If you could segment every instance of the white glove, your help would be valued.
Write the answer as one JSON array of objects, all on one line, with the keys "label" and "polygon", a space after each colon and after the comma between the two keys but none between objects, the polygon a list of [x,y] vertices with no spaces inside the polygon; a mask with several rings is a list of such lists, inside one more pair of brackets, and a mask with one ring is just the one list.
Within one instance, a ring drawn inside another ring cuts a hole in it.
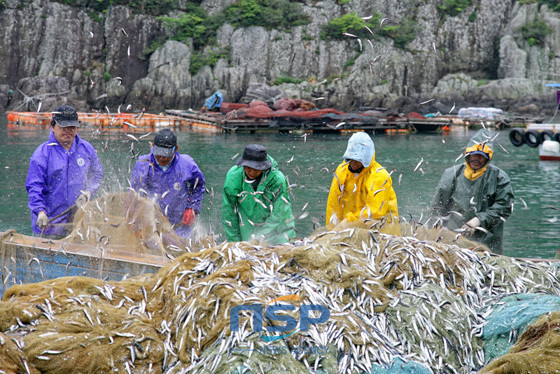
[{"label": "white glove", "polygon": [[464,230],[463,234],[471,236],[475,233],[476,229],[476,228],[480,226],[480,222],[479,218],[475,217],[470,220],[464,225],[463,224],[462,229]]},{"label": "white glove", "polygon": [[76,206],[79,207],[80,207],[88,201],[89,201],[91,194],[89,191],[80,191],[82,192],[78,197],[75,202]]},{"label": "white glove", "polygon": [[37,226],[40,228],[44,228],[48,226],[48,220],[49,220],[45,212],[41,211],[38,215],[37,222]]}]

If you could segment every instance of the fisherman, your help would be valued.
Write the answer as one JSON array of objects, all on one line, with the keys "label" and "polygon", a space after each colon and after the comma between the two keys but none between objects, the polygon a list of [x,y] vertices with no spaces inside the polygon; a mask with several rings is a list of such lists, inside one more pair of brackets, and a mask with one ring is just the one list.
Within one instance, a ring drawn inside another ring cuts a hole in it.
[{"label": "fisherman", "polygon": [[220,91],[216,91],[213,95],[206,99],[205,102],[204,106],[202,107],[202,111],[203,113],[208,111],[219,112],[220,112],[221,108],[221,105],[223,101],[223,96],[221,92]]},{"label": "fisherman", "polygon": [[285,243],[295,236],[295,226],[287,180],[283,173],[278,168],[278,164],[272,157],[268,155],[265,147],[258,144],[250,144],[245,147],[243,155],[227,173],[223,193],[222,220],[228,242],[254,240],[259,243],[264,242],[272,245]]},{"label": "fisherman", "polygon": [[147,197],[158,204],[162,212],[173,226],[176,234],[184,238],[189,238],[196,217],[200,212],[205,190],[205,177],[191,156],[179,153],[176,134],[171,129],[162,129],[156,133],[151,153],[139,157],[131,175],[131,187],[142,196],[147,193]]},{"label": "fisherman", "polygon": [[347,148],[343,156],[344,161],[337,167],[331,185],[327,203],[326,220],[327,227],[331,229],[343,220],[350,222],[367,218],[380,220],[386,216],[387,222],[398,222],[398,213],[397,198],[392,185],[392,179],[390,175],[375,159],[375,146],[369,135],[364,132],[359,132],[352,135],[348,142]]},{"label": "fisherman", "polygon": [[26,182],[33,233],[45,235],[54,238],[59,238],[65,236],[69,230],[68,224],[76,209],[86,203],[99,187],[103,176],[102,167],[96,152],[92,145],[77,134],[80,126],[77,112],[72,106],[64,105],[56,108],[52,113],[51,128],[48,141],[40,145],[31,156],[29,169]]},{"label": "fisherman", "polygon": [[470,140],[464,152],[465,165],[454,166],[445,170],[438,184],[432,206],[431,218],[435,225],[441,224],[448,229],[458,231],[471,238],[486,245],[494,252],[498,254],[503,254],[503,228],[505,220],[510,216],[513,210],[514,196],[509,177],[503,170],[490,163],[492,159],[493,153],[490,133],[485,130],[480,130]]}]

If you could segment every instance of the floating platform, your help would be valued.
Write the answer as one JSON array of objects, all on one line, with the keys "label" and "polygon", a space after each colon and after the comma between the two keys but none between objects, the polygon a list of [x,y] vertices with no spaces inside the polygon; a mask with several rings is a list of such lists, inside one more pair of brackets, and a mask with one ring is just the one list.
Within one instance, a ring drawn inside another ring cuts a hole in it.
[{"label": "floating platform", "polygon": [[[140,131],[153,130],[166,127],[180,128],[182,127],[200,131],[222,132],[214,124],[206,121],[194,121],[172,115],[143,113],[96,113],[78,112],[78,119],[81,124],[87,126],[95,126],[105,130],[115,129],[133,132],[136,128]],[[10,124],[32,126],[46,127],[50,126],[52,118],[52,113],[48,112],[16,112],[12,111],[7,113],[7,119]]]},{"label": "floating platform", "polygon": [[335,114],[329,113],[315,117],[309,117],[301,116],[301,112],[294,112],[293,116],[285,116],[274,118],[230,118],[230,116],[219,113],[199,113],[191,111],[173,110],[166,110],[166,114],[183,118],[198,126],[202,124],[215,128],[227,133],[238,132],[247,132],[251,133],[262,132],[274,132],[295,133],[299,132],[330,133],[343,133],[361,131],[376,133],[398,134],[420,132],[437,132],[444,131],[446,126],[452,126],[452,119],[435,119],[399,118],[392,120],[359,114]]},{"label": "floating platform", "polygon": [[[219,133],[247,132],[252,133],[274,132],[287,133],[310,132],[321,133],[342,133],[362,131],[378,134],[404,134],[420,132],[439,132],[448,130],[453,123],[451,118],[382,118],[360,113],[344,113],[331,110],[323,110],[289,113],[270,118],[264,118],[244,117],[238,118],[228,113],[220,113],[214,112],[202,113],[189,110],[166,110],[165,114],[133,113],[94,113],[78,112],[78,119],[82,125],[97,127],[104,130],[123,130],[128,132],[154,130],[165,127],[178,128],[185,130]],[[8,124],[44,127],[50,126],[52,116],[50,112],[12,112],[7,113]]]}]

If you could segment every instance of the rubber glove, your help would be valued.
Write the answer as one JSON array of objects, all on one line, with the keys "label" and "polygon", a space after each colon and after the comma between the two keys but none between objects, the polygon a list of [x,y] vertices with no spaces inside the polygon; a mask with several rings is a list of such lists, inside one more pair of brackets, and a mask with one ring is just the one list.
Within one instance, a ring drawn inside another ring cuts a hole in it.
[{"label": "rubber glove", "polygon": [[45,212],[41,211],[38,215],[37,221],[37,225],[39,228],[43,228],[48,226],[48,217]]},{"label": "rubber glove", "polygon": [[83,205],[88,201],[89,201],[91,194],[89,191],[80,191],[82,192],[77,198],[75,203],[77,207],[81,207]]},{"label": "rubber glove", "polygon": [[475,217],[474,217],[465,224],[462,228],[464,230],[463,234],[471,236],[475,233],[476,229],[476,228],[480,226],[480,222],[479,218]]},{"label": "rubber glove", "polygon": [[195,219],[195,213],[193,209],[191,208],[187,209],[186,209],[182,217],[182,221],[181,224],[183,225],[190,226],[194,223]]}]

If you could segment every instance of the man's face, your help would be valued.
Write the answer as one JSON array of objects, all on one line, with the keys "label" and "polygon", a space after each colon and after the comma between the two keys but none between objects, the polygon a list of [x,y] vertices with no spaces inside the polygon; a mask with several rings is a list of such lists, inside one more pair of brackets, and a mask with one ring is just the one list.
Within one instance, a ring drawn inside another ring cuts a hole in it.
[{"label": "man's face", "polygon": [[157,161],[160,166],[165,166],[171,162],[173,158],[173,155],[169,157],[159,156],[155,155],[154,157],[155,157]]},{"label": "man's face", "polygon": [[356,170],[360,169],[363,165],[361,162],[354,160],[350,160],[349,163],[349,165],[352,170]]},{"label": "man's face", "polygon": [[78,127],[72,126],[65,127],[61,127],[56,123],[52,128],[54,134],[57,141],[65,147],[70,147],[77,133]]},{"label": "man's face", "polygon": [[486,164],[487,160],[485,156],[481,154],[472,154],[468,156],[468,162],[470,167],[474,170],[478,170],[482,168]]},{"label": "man's face", "polygon": [[263,170],[259,170],[251,168],[247,166],[244,166],[244,171],[247,177],[252,180],[258,178],[263,172]]}]

